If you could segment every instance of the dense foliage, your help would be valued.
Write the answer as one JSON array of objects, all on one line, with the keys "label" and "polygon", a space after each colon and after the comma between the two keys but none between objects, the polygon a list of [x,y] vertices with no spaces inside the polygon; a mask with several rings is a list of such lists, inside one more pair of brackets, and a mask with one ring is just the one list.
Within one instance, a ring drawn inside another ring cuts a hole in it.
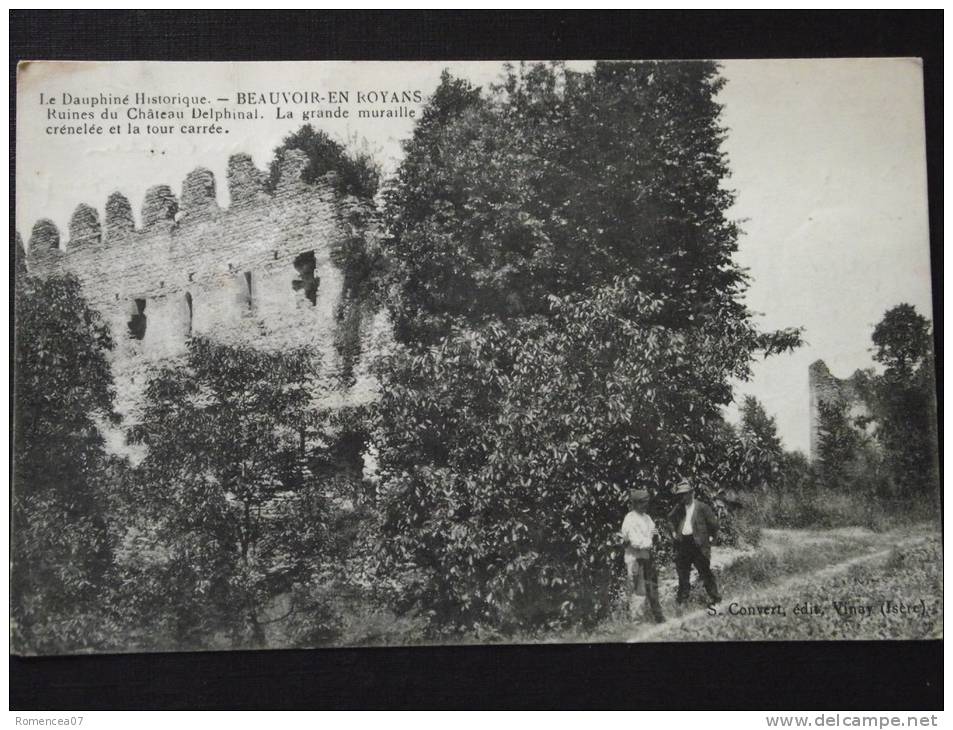
[{"label": "dense foliage", "polygon": [[755,481],[769,482],[779,466],[783,453],[783,449],[774,417],[768,415],[763,406],[755,397],[749,395],[744,398],[741,409],[740,437],[747,448],[757,454],[757,461],[762,464],[763,472],[755,477]]},{"label": "dense foliage", "polygon": [[[597,63],[591,73],[570,73],[557,64],[509,68],[500,83],[485,91],[445,74],[409,140],[396,178],[384,194],[383,231],[377,227],[378,168],[307,125],[283,141],[270,168],[269,186],[275,187],[283,151],[295,147],[308,155],[308,181],[335,170],[340,193],[339,220],[351,230],[332,254],[345,276],[336,318],[342,367],[334,379],[319,379],[314,353],[303,349],[278,353],[190,338],[187,357],[154,371],[128,437],[144,456],[134,467],[106,453],[103,434],[114,423],[109,330],[84,301],[76,278],[33,279],[18,271],[11,600],[13,645],[22,651],[308,646],[369,636],[341,615],[347,601],[373,613],[384,637],[423,619],[431,632],[490,629],[494,636],[597,623],[609,614],[622,569],[618,535],[629,487],[649,488],[656,523],[664,522],[675,482],[688,477],[721,513],[753,496],[783,525],[825,526],[835,504],[848,525],[864,519],[873,495],[922,503],[938,487],[931,324],[907,304],[892,308],[873,332],[874,358],[883,368],[857,380],[869,410],[859,417],[843,403],[821,404],[819,457],[814,464],[782,448],[775,421],[755,398],[745,398],[737,428],[722,416],[735,384],[750,377],[752,358],[798,347],[800,331],[760,332],[743,303],[745,273],[732,262],[739,231],[726,214],[732,202],[716,96],[723,83],[713,63]],[[320,403],[326,390],[352,385],[363,316],[382,302],[389,310],[398,342],[376,363],[382,386],[378,404],[327,411]],[[362,480],[360,464],[369,447],[378,462],[374,480]],[[742,522],[724,520],[723,540],[737,540]]]},{"label": "dense foliage", "polygon": [[724,215],[733,198],[720,184],[727,175],[715,95],[722,84],[712,63],[601,63],[584,75],[541,64],[509,71],[502,84],[486,94],[445,74],[410,142],[395,185],[386,195],[393,273],[390,301],[400,346],[381,368],[384,384],[378,432],[387,571],[403,576],[403,601],[426,611],[435,626],[514,627],[597,620],[605,613],[620,564],[614,534],[624,512],[624,487],[645,484],[658,494],[655,510],[663,510],[670,484],[683,475],[706,480],[723,433],[719,408],[731,400],[731,380],[748,378],[752,354],[778,352],[798,344],[799,332],[760,333],[739,298],[745,287],[744,274],[731,262],[738,230]]},{"label": "dense foliage", "polygon": [[882,372],[866,371],[858,376],[857,387],[866,407],[861,413],[852,413],[847,403],[822,403],[819,410],[820,434],[818,445],[818,479],[826,487],[855,491],[859,489],[874,495],[908,501],[933,498],[938,487],[935,379],[932,351],[932,334],[929,322],[910,305],[901,304],[889,309],[873,330],[874,359],[883,366]]},{"label": "dense foliage", "polygon": [[934,364],[930,323],[909,305],[901,304],[888,310],[872,332],[874,360],[883,366],[880,372],[870,369],[856,373],[851,379],[860,402],[854,403],[839,398],[818,403],[818,437],[816,458],[810,464],[800,454],[784,453],[777,486],[761,505],[766,522],[794,527],[818,526],[829,527],[861,524],[876,529],[886,528],[901,520],[933,519],[939,492]]},{"label": "dense foliage", "polygon": [[[314,354],[304,349],[278,353],[190,338],[187,357],[154,371],[128,436],[144,456],[135,466],[106,452],[104,436],[115,424],[108,329],[69,276],[38,280],[17,269],[11,603],[13,646],[24,652],[303,646],[380,636],[416,640],[421,619],[431,632],[468,630],[476,637],[595,624],[610,614],[622,567],[618,534],[629,486],[651,490],[650,512],[662,527],[675,482],[687,477],[724,518],[721,540],[738,541],[746,517],[727,520],[732,505],[787,525],[819,527],[879,520],[899,503],[924,503],[938,488],[931,323],[906,304],[892,308],[873,331],[874,358],[883,368],[856,381],[869,410],[859,416],[844,403],[821,403],[818,460],[783,451],[775,422],[755,398],[745,398],[737,428],[723,418],[734,384],[749,377],[751,359],[798,347],[800,331],[760,332],[743,303],[746,275],[733,261],[739,229],[726,215],[732,201],[716,97],[723,83],[712,62],[682,63],[597,63],[590,73],[570,73],[557,64],[508,68],[500,83],[485,91],[445,74],[409,140],[396,178],[383,196],[385,229],[377,226],[378,167],[367,153],[352,154],[325,134],[306,125],[277,147],[266,185],[275,189],[284,152],[299,148],[307,155],[306,181],[335,171],[343,236],[331,254],[343,273],[343,294],[334,314],[342,366],[334,378],[319,379]],[[363,317],[382,303],[388,306],[398,343],[379,361],[380,403],[329,411],[320,405],[324,391],[353,385]],[[936,587],[933,547],[903,556]],[[770,551],[751,559],[764,579],[785,571]],[[871,597],[896,584],[910,588],[906,573],[895,564]],[[856,636],[858,627],[830,620],[816,636]],[[369,446],[377,461],[376,478],[363,481],[360,466]],[[857,581],[842,580],[815,592],[817,599]]]},{"label": "dense foliage", "polygon": [[364,151],[350,152],[340,143],[321,130],[316,130],[309,124],[305,124],[298,131],[288,135],[274,151],[274,157],[269,166],[266,189],[273,191],[277,186],[280,173],[280,164],[284,150],[295,149],[303,151],[309,160],[301,178],[307,182],[313,182],[330,172],[336,173],[336,186],[339,193],[372,199],[376,195],[380,182],[380,170],[372,156]]},{"label": "dense foliage", "polygon": [[819,402],[818,407],[818,441],[815,467],[817,478],[821,485],[851,491],[858,486],[866,491],[872,485],[856,478],[863,469],[865,463],[860,457],[867,453],[872,459],[875,455],[869,451],[870,441],[861,427],[851,415],[849,403],[835,402]]},{"label": "dense foliage", "polygon": [[[265,639],[264,625],[280,616],[306,618],[305,643],[315,643],[334,631],[334,620],[329,609],[309,597],[308,583],[328,571],[338,546],[333,497],[312,478],[313,453],[322,449],[322,413],[312,402],[316,387],[312,356],[306,351],[273,353],[212,343],[202,338],[192,338],[186,363],[169,365],[150,380],[141,422],[131,429],[131,441],[148,447],[147,455],[135,472],[131,487],[139,524],[130,525],[128,571],[137,588],[137,610],[144,623],[179,646],[207,646],[219,631],[234,646],[261,645]],[[295,605],[295,595],[306,604]]]},{"label": "dense foliage", "polygon": [[406,148],[397,183],[386,195],[397,276],[395,312],[398,335],[410,343],[445,334],[456,317],[472,323],[488,318],[547,313],[549,295],[563,296],[623,276],[639,274],[639,290],[660,302],[659,323],[690,328],[693,317],[725,309],[725,316],[744,317],[737,295],[743,287],[743,274],[731,261],[738,229],[724,214],[733,196],[720,185],[729,173],[720,145],[724,132],[717,123],[720,107],[714,99],[722,84],[713,63],[602,63],[585,75],[540,65],[509,72],[502,85],[488,95],[445,75]]},{"label": "dense foliage", "polygon": [[775,419],[767,414],[762,404],[754,396],[746,395],[743,400],[740,409],[740,422],[735,426],[724,420],[708,441],[708,447],[712,462],[712,480],[724,492],[731,492],[734,500],[758,490],[778,486],[783,477],[785,460],[785,453],[778,435]]},{"label": "dense foliage", "polygon": [[936,377],[932,344],[932,330],[929,321],[908,304],[900,304],[887,311],[874,330],[872,338],[875,348],[874,359],[885,367],[883,373],[870,379],[867,393],[876,427],[875,436],[882,449],[889,489],[894,494],[924,495],[934,499],[939,486],[937,443]]},{"label": "dense foliage", "polygon": [[113,344],[106,325],[81,297],[79,281],[70,276],[41,280],[18,275],[15,290],[16,313],[12,515],[11,620],[13,645],[18,651],[43,652],[108,647],[112,631],[106,594],[113,563],[114,541],[107,518],[109,511],[106,480],[109,463],[99,425],[114,422],[112,376],[106,354]]}]

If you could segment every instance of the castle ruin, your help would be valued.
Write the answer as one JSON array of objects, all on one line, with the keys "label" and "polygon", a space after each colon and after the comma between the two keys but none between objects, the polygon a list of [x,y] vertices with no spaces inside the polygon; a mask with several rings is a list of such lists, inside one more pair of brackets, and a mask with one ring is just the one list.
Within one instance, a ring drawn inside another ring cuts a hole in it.
[{"label": "castle ruin", "polygon": [[[348,376],[337,380],[341,387],[323,396],[331,408],[374,400],[377,386],[367,367],[371,354],[385,347],[391,331],[384,313],[353,297],[345,285],[345,275],[336,255],[348,238],[359,234],[350,214],[367,203],[335,192],[333,172],[311,184],[301,179],[308,160],[300,150],[289,149],[280,158],[280,175],[274,191],[265,190],[265,175],[245,153],[231,156],[226,170],[230,204],[222,209],[216,200],[216,180],[210,171],[200,167],[187,175],[178,198],[167,184],[148,189],[141,208],[141,226],[136,228],[129,199],[116,191],[107,198],[102,222],[98,210],[82,203],[71,216],[65,243],[54,223],[46,219],[35,222],[25,256],[28,273],[40,277],[69,272],[78,277],[89,305],[100,313],[112,332],[115,348],[109,353],[116,385],[117,411],[133,422],[152,368],[184,355],[189,337],[202,334],[220,342],[272,349],[308,346],[320,360],[324,374]],[[846,379],[835,378],[821,359],[809,366],[810,458],[817,458],[820,402],[848,403],[850,418],[869,415],[858,389],[859,372]],[[24,254],[17,234],[18,257]]]},{"label": "castle ruin", "polygon": [[210,171],[201,167],[187,175],[178,199],[167,184],[150,187],[142,204],[141,227],[136,228],[128,199],[116,191],[107,199],[102,223],[98,210],[85,204],[78,206],[71,218],[65,244],[52,221],[41,219],[33,227],[26,256],[28,273],[40,277],[69,272],[77,276],[90,306],[99,312],[110,329],[116,344],[110,356],[117,390],[116,409],[134,421],[150,370],[158,364],[184,355],[189,336],[204,335],[220,342],[272,349],[307,346],[320,360],[323,373],[348,375],[337,380],[341,385],[326,396],[333,405],[356,404],[375,397],[375,383],[356,353],[374,350],[374,339],[387,336],[386,317],[349,293],[337,254],[349,237],[364,234],[355,228],[353,212],[370,204],[335,192],[333,172],[312,184],[301,179],[308,160],[301,151],[291,149],[281,155],[279,180],[274,191],[265,191],[265,173],[257,169],[249,155],[232,155],[226,173],[231,204],[223,209],[216,201],[216,180]]},{"label": "castle ruin", "polygon": [[847,379],[839,379],[833,376],[823,360],[817,360],[809,366],[809,378],[810,458],[813,462],[817,458],[820,434],[819,413],[821,403],[847,404],[847,415],[852,420],[870,415],[869,409],[860,392],[859,383],[864,375],[859,370]]}]

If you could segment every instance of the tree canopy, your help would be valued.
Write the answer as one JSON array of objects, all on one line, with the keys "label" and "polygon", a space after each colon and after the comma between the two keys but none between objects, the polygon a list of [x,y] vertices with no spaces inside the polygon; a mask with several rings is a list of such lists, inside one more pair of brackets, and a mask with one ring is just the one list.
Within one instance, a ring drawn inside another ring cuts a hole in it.
[{"label": "tree canopy", "polygon": [[305,182],[314,182],[329,172],[335,172],[338,192],[371,199],[376,195],[380,182],[380,171],[372,156],[364,152],[351,153],[340,143],[321,130],[315,130],[310,124],[306,124],[297,131],[288,135],[274,151],[274,157],[269,166],[266,189],[275,190],[280,173],[280,162],[285,150],[294,149],[303,151],[309,160],[301,176]]},{"label": "tree canopy", "polygon": [[409,144],[394,186],[386,193],[385,218],[392,261],[391,309],[400,346],[381,368],[384,384],[378,429],[388,570],[404,572],[407,602],[429,611],[436,625],[527,625],[596,620],[608,609],[612,582],[619,569],[613,534],[622,520],[626,485],[648,485],[663,502],[675,478],[710,474],[721,406],[731,401],[733,378],[746,379],[753,354],[778,352],[799,344],[799,331],[758,332],[741,300],[746,277],[732,261],[738,230],[726,216],[733,197],[721,184],[728,174],[716,95],[722,84],[715,63],[685,63],[597,63],[592,73],[571,73],[554,64],[510,68],[500,84],[485,92],[445,74]]},{"label": "tree canopy", "polygon": [[[321,447],[322,412],[312,404],[316,388],[313,356],[305,350],[277,353],[218,344],[202,338],[191,339],[186,363],[170,364],[150,380],[141,422],[130,430],[131,441],[148,447],[147,455],[136,470],[132,486],[138,521],[133,532],[136,553],[147,558],[130,563],[131,579],[139,587],[141,616],[181,646],[203,646],[223,629],[234,646],[259,646],[265,639],[264,626],[278,596],[293,594],[326,566],[336,544],[330,495],[311,478],[311,458]],[[334,628],[329,610],[311,604],[311,638]]]},{"label": "tree canopy", "polygon": [[907,303],[889,309],[873,330],[874,359],[885,367],[882,375],[870,375],[865,388],[875,425],[874,433],[882,449],[893,493],[931,494],[939,485],[937,443],[936,377],[933,353],[933,334],[930,322]]},{"label": "tree canopy", "polygon": [[888,378],[910,376],[930,358],[932,351],[932,333],[929,321],[917,312],[913,306],[908,304],[900,304],[887,311],[881,321],[876,325],[872,335],[872,340],[875,347],[874,360],[883,365]]},{"label": "tree canopy", "polygon": [[113,408],[113,379],[106,353],[114,346],[107,326],[83,299],[77,278],[69,276],[40,279],[18,275],[15,290],[14,483],[12,493],[12,531],[11,604],[13,642],[20,651],[60,651],[107,645],[110,631],[104,597],[107,576],[112,568],[114,541],[108,525],[108,498],[105,481],[109,461],[99,425],[117,421]]},{"label": "tree canopy", "polygon": [[744,316],[736,297],[744,287],[744,273],[732,262],[738,227],[724,215],[734,196],[721,185],[729,172],[720,145],[725,133],[718,123],[720,106],[714,99],[723,82],[714,63],[599,63],[592,73],[579,74],[542,64],[513,70],[488,94],[445,75],[406,148],[397,183],[387,194],[387,220],[393,234],[391,252],[396,261],[397,329],[403,340],[425,339],[427,332],[443,333],[456,316],[478,321],[484,317],[547,313],[549,294],[562,295],[621,276],[639,274],[641,292],[661,295],[660,321],[686,325],[706,311],[733,310],[734,316]]}]

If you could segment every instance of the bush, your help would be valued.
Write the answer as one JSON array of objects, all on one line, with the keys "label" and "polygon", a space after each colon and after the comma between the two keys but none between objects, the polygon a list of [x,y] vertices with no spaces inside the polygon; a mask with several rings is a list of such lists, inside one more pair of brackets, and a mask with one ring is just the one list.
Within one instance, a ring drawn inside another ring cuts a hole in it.
[{"label": "bush", "polygon": [[734,537],[733,541],[723,543],[738,546],[757,546],[760,542],[763,523],[757,510],[749,508],[743,508],[730,515],[729,528]]},{"label": "bush", "polygon": [[733,578],[742,576],[751,584],[757,586],[773,582],[781,573],[780,562],[777,556],[769,552],[760,552],[752,555],[743,555],[731,565],[729,575]]},{"label": "bush", "polygon": [[144,598],[135,605],[141,624],[155,627],[154,638],[179,649],[221,645],[221,632],[232,647],[264,646],[275,625],[275,604],[291,596],[287,625],[278,628],[297,642],[312,645],[325,642],[336,631],[337,618],[329,614],[330,602],[318,588],[333,572],[355,531],[352,516],[341,509],[342,501],[351,497],[348,479],[317,478],[313,472],[337,456],[329,415],[312,407],[312,395],[319,386],[314,356],[304,349],[276,353],[219,344],[204,338],[192,337],[186,361],[170,363],[154,374],[147,387],[141,421],[130,430],[130,439],[149,448],[130,481],[127,528],[138,528],[138,540],[124,562],[125,576],[134,593]]},{"label": "bush", "polygon": [[380,185],[380,170],[370,153],[364,150],[351,153],[342,145],[322,131],[317,131],[308,123],[296,132],[287,136],[275,151],[265,183],[265,189],[272,192],[276,188],[280,173],[280,162],[285,150],[296,149],[303,151],[308,158],[308,164],[303,172],[302,179],[307,182],[313,182],[329,172],[335,172],[338,193],[373,199]]},{"label": "bush", "polygon": [[764,526],[771,527],[827,529],[854,526],[864,527],[876,531],[884,531],[905,523],[921,520],[930,515],[929,510],[910,502],[885,499],[874,493],[848,492],[822,488],[816,490],[794,493],[770,490],[758,498],[756,509]]}]

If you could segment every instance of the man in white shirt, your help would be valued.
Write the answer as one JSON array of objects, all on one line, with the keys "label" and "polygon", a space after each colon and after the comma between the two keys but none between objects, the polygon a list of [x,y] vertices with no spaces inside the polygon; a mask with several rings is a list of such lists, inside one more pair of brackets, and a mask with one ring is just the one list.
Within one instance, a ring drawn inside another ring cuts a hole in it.
[{"label": "man in white shirt", "polygon": [[685,509],[685,513],[682,524],[681,535],[684,536],[689,536],[693,535],[692,521],[694,516],[696,502],[693,497],[692,499],[688,500]]},{"label": "man in white shirt", "polygon": [[620,531],[625,546],[624,557],[627,575],[626,583],[630,614],[634,613],[633,606],[635,596],[644,591],[647,606],[653,618],[658,623],[665,621],[659,604],[657,574],[652,550],[653,538],[657,537],[657,532],[653,519],[645,512],[651,495],[645,490],[634,489],[629,491],[630,510],[625,516]]}]

